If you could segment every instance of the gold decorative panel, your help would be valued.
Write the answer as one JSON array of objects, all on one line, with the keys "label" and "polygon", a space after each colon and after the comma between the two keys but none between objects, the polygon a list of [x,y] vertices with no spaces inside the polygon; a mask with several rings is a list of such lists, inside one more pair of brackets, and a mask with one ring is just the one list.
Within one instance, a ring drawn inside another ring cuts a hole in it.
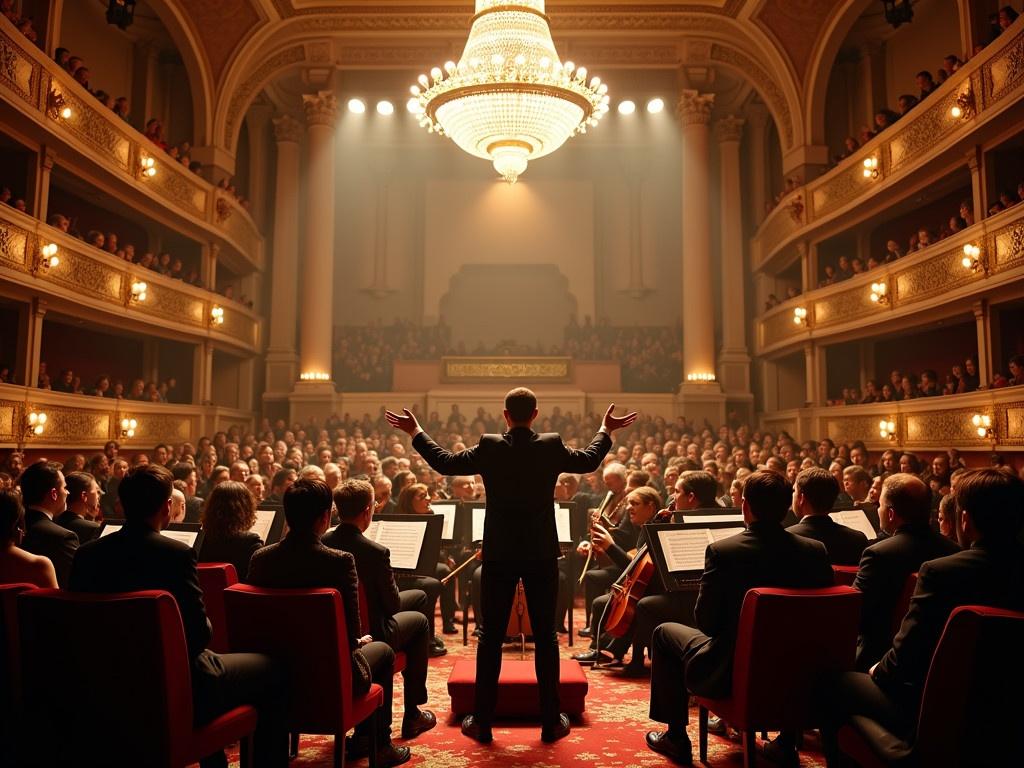
[{"label": "gold decorative panel", "polygon": [[993,271],[1001,271],[1017,267],[1024,262],[1024,223],[1019,222],[997,231],[993,236],[994,248],[994,263],[992,267]]},{"label": "gold decorative panel", "polygon": [[156,283],[147,281],[147,298],[143,305],[140,309],[148,314],[153,314],[165,317],[169,319],[205,328],[207,324],[207,310],[206,303],[201,299],[184,292]]},{"label": "gold decorative panel", "polygon": [[84,253],[76,251],[71,252],[61,247],[59,264],[47,272],[46,278],[82,294],[116,304],[121,303],[124,292],[124,273]]},{"label": "gold decorative panel", "polygon": [[[953,444],[976,443],[981,447],[986,443],[977,437],[976,429],[971,422],[972,415],[983,409],[975,408],[949,408],[947,405],[944,409],[931,412],[913,413],[906,414],[903,440],[907,443],[918,445],[946,447]],[[935,398],[937,405],[945,405],[945,398]]]},{"label": "gold decorative panel", "polygon": [[763,343],[765,347],[769,347],[793,337],[806,332],[805,326],[794,323],[792,309],[788,309],[766,317],[762,320],[763,328]]},{"label": "gold decorative panel", "polygon": [[[75,444],[90,444],[101,443],[109,439],[113,416],[111,412],[53,405],[28,403],[28,410],[44,411],[48,418],[44,434],[38,440],[45,443],[64,442]],[[26,444],[31,445],[32,440],[28,440]]]},{"label": "gold decorative panel", "polygon": [[[836,442],[860,440],[868,441],[877,440],[879,435],[879,423],[883,417],[878,415],[838,416],[833,417],[830,413],[824,420],[825,424],[825,433]],[[897,414],[887,414],[884,418],[898,420]]]},{"label": "gold decorative panel", "polygon": [[21,46],[5,34],[0,31],[0,82],[4,85],[19,98],[34,106],[37,102],[37,90],[39,75],[39,69]]},{"label": "gold decorative panel", "polygon": [[442,359],[443,379],[448,382],[492,381],[514,379],[542,380],[549,382],[569,382],[571,374],[571,359],[567,357],[462,357],[453,358],[447,357]]},{"label": "gold decorative panel", "polygon": [[[956,103],[957,92],[950,92],[931,105],[921,114],[909,120],[905,118],[895,125],[894,134],[888,143],[890,160],[887,175],[899,170],[932,150],[950,134],[961,128],[963,124],[962,120],[951,116],[950,110]],[[932,101],[936,97],[931,97],[926,104]]]},{"label": "gold decorative panel", "polygon": [[852,320],[873,313],[886,311],[870,301],[870,287],[866,284],[858,287],[823,297],[814,301],[814,323],[816,327],[820,327]]},{"label": "gold decorative panel", "polygon": [[73,88],[64,86],[61,82],[51,76],[49,80],[49,87],[61,95],[72,111],[70,118],[66,119],[61,118],[59,124],[81,141],[109,160],[123,171],[128,172],[132,143],[125,131],[113,122],[114,118],[104,114],[93,106],[97,103],[94,98],[91,103],[80,98]]},{"label": "gold decorative panel", "polygon": [[5,401],[0,401],[0,442],[5,442],[16,443],[19,439],[23,416],[22,405],[21,403],[3,400]]},{"label": "gold decorative panel", "polygon": [[255,261],[259,258],[260,235],[248,213],[226,195],[219,195],[217,199],[218,206],[223,205],[224,216],[217,214],[216,219],[220,226],[241,250],[248,259]]},{"label": "gold decorative panel", "polygon": [[0,221],[0,265],[23,271],[28,271],[30,264],[27,252],[30,237],[27,231],[7,222]]},{"label": "gold decorative panel", "polygon": [[157,193],[176,204],[191,210],[193,214],[206,218],[207,193],[201,184],[189,176],[193,174],[168,156],[157,156],[156,161],[157,174],[151,177],[142,177],[145,184]]},{"label": "gold decorative panel", "polygon": [[837,173],[832,177],[815,187],[810,197],[812,207],[810,219],[815,219],[841,207],[850,201],[861,195],[872,181],[867,179],[863,175],[863,166],[859,163],[851,163],[849,167]]},{"label": "gold decorative panel", "polygon": [[762,259],[765,259],[773,253],[789,235],[797,229],[798,224],[788,210],[787,201],[783,201],[769,215],[758,230],[758,237],[760,241]]},{"label": "gold decorative panel", "polygon": [[896,290],[895,300],[900,303],[925,299],[973,281],[983,279],[983,273],[964,268],[961,262],[963,255],[961,248],[934,255],[924,261],[897,272],[894,277]]},{"label": "gold decorative panel", "polygon": [[1017,88],[1024,79],[1024,35],[1018,35],[1011,46],[1005,49],[987,65],[983,69],[986,84],[985,95],[986,106],[1004,97],[1011,91]]},{"label": "gold decorative panel", "polygon": [[996,418],[997,428],[1002,427],[999,443],[1009,445],[1024,445],[1024,402],[1007,404],[1004,419]]},{"label": "gold decorative panel", "polygon": [[256,341],[255,325],[256,321],[228,303],[222,305],[224,309],[224,323],[214,328],[219,332],[236,339],[249,346],[254,345]]},{"label": "gold decorative panel", "polygon": [[125,447],[130,447],[138,444],[153,445],[159,442],[181,442],[195,439],[199,432],[198,421],[187,415],[167,414],[155,414],[139,412],[130,415],[138,421],[134,436]]}]

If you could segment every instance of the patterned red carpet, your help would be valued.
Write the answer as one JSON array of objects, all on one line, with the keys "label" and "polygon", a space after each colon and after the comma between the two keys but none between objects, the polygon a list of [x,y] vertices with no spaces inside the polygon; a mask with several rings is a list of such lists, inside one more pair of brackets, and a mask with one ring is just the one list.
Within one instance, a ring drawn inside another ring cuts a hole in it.
[{"label": "patterned red carpet", "polygon": [[[541,742],[539,724],[507,721],[494,724],[494,743],[485,747],[461,735],[458,721],[451,716],[446,684],[451,667],[458,658],[474,658],[476,646],[474,638],[463,648],[460,636],[444,636],[449,654],[431,661],[428,681],[430,700],[427,706],[438,716],[438,727],[407,743],[397,738],[402,711],[400,679],[396,680],[394,728],[396,743],[411,746],[413,757],[407,765],[429,768],[475,768],[479,766],[538,768],[559,768],[589,764],[590,768],[635,768],[672,765],[665,758],[649,750],[643,741],[646,731],[663,727],[648,719],[649,681],[620,679],[605,671],[587,671],[589,690],[585,715],[574,724],[571,735],[551,746]],[[292,768],[329,768],[332,764],[333,738],[307,735],[302,737],[299,756],[291,762]],[[729,768],[742,766],[742,748],[740,742],[710,735],[708,765]],[[801,765],[811,768],[825,765],[813,739],[808,738],[801,754]],[[575,647],[568,648],[564,634],[561,638],[563,658],[587,647],[586,640],[577,637]],[[697,766],[697,717],[695,707],[691,712],[690,736],[694,746],[694,759]],[[507,645],[506,658],[519,659],[518,646]],[[577,627],[583,626],[582,609],[575,611]],[[367,766],[365,761],[346,761],[346,765]],[[237,751],[231,752],[232,766],[237,765]],[[758,765],[771,766],[769,762],[761,760]]]}]

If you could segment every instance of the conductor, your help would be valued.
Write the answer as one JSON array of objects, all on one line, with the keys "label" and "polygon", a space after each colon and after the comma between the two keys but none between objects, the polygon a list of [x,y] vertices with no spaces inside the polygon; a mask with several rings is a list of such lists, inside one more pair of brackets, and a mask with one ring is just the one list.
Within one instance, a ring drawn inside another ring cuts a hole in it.
[{"label": "conductor", "polygon": [[612,445],[611,432],[634,423],[636,412],[618,418],[612,415],[614,404],[609,406],[600,429],[589,446],[581,451],[567,447],[557,433],[535,433],[531,427],[538,414],[536,395],[526,387],[513,388],[505,397],[504,417],[509,429],[503,434],[484,434],[476,446],[453,454],[440,446],[423,431],[413,414],[406,408],[403,415],[386,411],[388,423],[413,437],[413,447],[434,470],[446,475],[482,475],[488,501],[483,540],[482,610],[485,622],[477,653],[475,713],[462,720],[462,733],[484,744],[492,742],[492,720],[496,705],[505,622],[494,618],[509,616],[519,580],[523,582],[535,644],[535,662],[542,722],[541,740],[550,744],[571,732],[568,717],[560,711],[558,692],[559,665],[555,619],[559,572],[557,562],[559,551],[553,508],[554,489],[559,473],[588,473],[596,470]]}]

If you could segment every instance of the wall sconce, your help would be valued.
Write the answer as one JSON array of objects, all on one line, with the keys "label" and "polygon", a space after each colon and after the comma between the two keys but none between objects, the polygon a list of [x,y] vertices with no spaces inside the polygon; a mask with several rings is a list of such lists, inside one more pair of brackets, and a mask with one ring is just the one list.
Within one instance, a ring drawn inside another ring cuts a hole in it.
[{"label": "wall sconce", "polygon": [[33,274],[46,271],[59,265],[58,248],[57,244],[52,242],[41,247],[39,254],[33,266]]},{"label": "wall sconce", "polygon": [[964,91],[959,93],[956,97],[954,106],[950,110],[951,117],[955,119],[966,119],[974,115],[976,110],[973,92],[969,87]]},{"label": "wall sconce", "polygon": [[981,250],[979,246],[972,244],[964,244],[963,249],[964,256],[961,261],[964,268],[969,269],[976,272],[984,268],[981,258]]},{"label": "wall sconce", "polygon": [[27,422],[25,430],[26,436],[39,436],[43,434],[48,418],[46,412],[33,412],[28,413]]},{"label": "wall sconce", "polygon": [[799,326],[806,326],[807,324],[808,311],[804,306],[794,308],[793,313],[793,322]]},{"label": "wall sconce", "polygon": [[699,373],[688,373],[686,379],[690,382],[707,383],[714,382],[716,379],[715,373],[705,372]]},{"label": "wall sconce", "polygon": [[894,421],[890,420],[883,420],[879,422],[879,434],[882,439],[886,439],[890,441],[896,441],[896,425]]},{"label": "wall sconce", "polygon": [[147,284],[142,281],[133,281],[130,286],[129,303],[140,303],[145,301],[147,297]]},{"label": "wall sconce", "polygon": [[138,424],[137,419],[125,417],[121,419],[120,426],[120,434],[122,438],[133,438]]},{"label": "wall sconce", "polygon": [[873,180],[878,178],[880,172],[878,166],[879,165],[877,157],[872,156],[864,159],[863,164],[863,176]]},{"label": "wall sconce", "polygon": [[871,294],[870,298],[872,302],[881,305],[886,305],[889,303],[890,299],[887,292],[887,284],[883,281],[882,281],[871,284]]},{"label": "wall sconce", "polygon": [[51,89],[49,92],[47,100],[47,113],[53,119],[61,118],[66,120],[71,118],[73,113],[63,94]]},{"label": "wall sconce", "polygon": [[210,321],[212,325],[222,325],[224,322],[224,309],[218,305],[213,305],[210,312]]},{"label": "wall sconce", "polygon": [[331,380],[331,376],[329,373],[313,371],[314,372],[304,372],[300,374],[300,380],[305,381],[322,381],[326,382]]},{"label": "wall sconce", "polygon": [[154,158],[144,155],[140,156],[140,171],[142,176],[148,177],[152,177],[156,175],[157,171]]},{"label": "wall sconce", "polygon": [[996,436],[995,431],[992,425],[992,420],[990,416],[983,414],[974,414],[971,419],[971,422],[976,429],[978,437],[983,439],[987,438],[995,442]]}]

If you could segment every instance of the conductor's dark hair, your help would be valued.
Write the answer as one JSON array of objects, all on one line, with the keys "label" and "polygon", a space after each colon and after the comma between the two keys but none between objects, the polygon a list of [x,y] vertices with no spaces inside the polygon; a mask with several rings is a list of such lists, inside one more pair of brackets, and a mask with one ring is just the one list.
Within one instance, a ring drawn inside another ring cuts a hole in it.
[{"label": "conductor's dark hair", "polygon": [[505,398],[505,408],[514,422],[520,423],[529,421],[537,407],[537,401],[535,393],[526,387],[517,387],[508,392]]}]

